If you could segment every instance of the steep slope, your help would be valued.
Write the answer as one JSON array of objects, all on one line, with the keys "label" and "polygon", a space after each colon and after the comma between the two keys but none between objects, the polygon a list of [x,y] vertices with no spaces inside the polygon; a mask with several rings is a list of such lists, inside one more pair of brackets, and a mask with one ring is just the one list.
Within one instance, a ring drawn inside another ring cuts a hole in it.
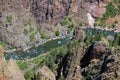
[{"label": "steep slope", "polygon": [[19,68],[14,60],[11,60],[7,62],[4,57],[3,55],[4,51],[4,50],[0,45],[0,80],[25,80],[24,77]]},{"label": "steep slope", "polygon": [[[64,37],[65,36],[71,31],[71,28],[68,28],[72,26],[73,27],[79,25],[79,23],[83,23],[84,25],[88,25],[93,26],[94,22],[94,18],[91,16],[98,17],[98,18],[103,16],[102,15],[105,13],[105,6],[99,7],[99,3],[103,4],[104,3],[103,0],[99,2],[96,0],[18,0],[20,1],[12,0],[1,0],[0,3],[0,40],[1,42],[5,42],[6,46],[7,49],[11,47],[23,49],[25,50],[32,46],[37,46],[38,44],[42,44],[45,40],[51,38],[55,38],[58,36]],[[61,26],[65,26],[66,27],[61,27]],[[68,17],[68,21],[67,19]],[[57,33],[58,31],[58,35]]]}]

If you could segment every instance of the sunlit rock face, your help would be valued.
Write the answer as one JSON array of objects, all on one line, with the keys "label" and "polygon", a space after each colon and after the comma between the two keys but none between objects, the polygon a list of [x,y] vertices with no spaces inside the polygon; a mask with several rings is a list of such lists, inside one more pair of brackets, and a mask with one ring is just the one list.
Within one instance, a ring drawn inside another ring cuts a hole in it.
[{"label": "sunlit rock face", "polygon": [[104,13],[105,15],[105,9],[106,11],[105,7],[99,7],[95,5],[92,5],[90,9],[89,8],[89,12],[93,17],[98,18],[102,18],[103,16]]},{"label": "sunlit rock face", "polygon": [[0,80],[25,80],[23,75],[19,68],[14,60],[9,60],[7,63],[3,55],[4,54],[4,50],[2,46],[0,46]]},{"label": "sunlit rock face", "polygon": [[41,80],[56,80],[55,77],[55,75],[53,73],[48,67],[44,66],[43,67],[38,69],[35,73],[35,79],[33,80],[38,80],[39,79],[39,75],[43,75],[41,77]]}]

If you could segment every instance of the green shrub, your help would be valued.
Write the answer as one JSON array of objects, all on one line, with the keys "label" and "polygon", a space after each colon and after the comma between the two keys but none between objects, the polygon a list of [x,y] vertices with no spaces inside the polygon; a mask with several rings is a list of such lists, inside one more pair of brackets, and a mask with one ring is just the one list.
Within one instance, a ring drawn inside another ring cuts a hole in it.
[{"label": "green shrub", "polygon": [[74,25],[73,23],[69,25],[68,28],[69,28],[73,29]]},{"label": "green shrub", "polygon": [[60,80],[65,80],[64,76],[62,75],[60,78]]},{"label": "green shrub", "polygon": [[28,23],[31,27],[32,23],[32,21],[33,20],[29,19]]},{"label": "green shrub", "polygon": [[98,26],[98,23],[96,22],[95,21],[94,26]]},{"label": "green shrub", "polygon": [[67,18],[64,18],[61,22],[61,26],[64,26],[68,24],[68,22]]},{"label": "green shrub", "polygon": [[4,42],[0,42],[0,45],[3,47],[5,47],[5,43]]},{"label": "green shrub", "polygon": [[117,24],[118,22],[118,20],[115,20],[114,23]]},{"label": "green shrub", "polygon": [[57,61],[57,60],[61,60],[61,62],[63,58],[67,52],[67,47],[65,46],[57,48],[53,50],[52,50],[48,56],[47,57],[45,62],[48,67],[54,72],[55,70],[55,66],[54,66]]},{"label": "green shrub", "polygon": [[113,46],[120,46],[120,34],[116,34],[114,37],[113,44],[112,42]]},{"label": "green shrub", "polygon": [[27,35],[28,34],[28,30],[26,29],[24,29],[24,34]]},{"label": "green shrub", "polygon": [[115,17],[117,15],[118,11],[117,10],[112,3],[111,1],[109,4],[108,2],[108,5],[106,7],[106,12],[103,17],[104,20],[106,20],[110,17]]},{"label": "green shrub", "polygon": [[120,0],[114,0],[115,3],[119,3],[120,5]]},{"label": "green shrub", "polygon": [[55,33],[56,36],[59,36],[60,35],[60,31],[58,29]]},{"label": "green shrub", "polygon": [[46,55],[42,55],[44,56],[40,56],[34,59],[33,60],[34,63],[38,65],[40,65],[40,64],[44,59],[45,61]]},{"label": "green shrub", "polygon": [[100,20],[102,21],[98,24],[98,26],[105,27],[106,25],[105,21],[104,20]]},{"label": "green shrub", "polygon": [[34,77],[34,72],[33,74],[32,70],[27,70],[29,71],[26,71],[24,75],[25,79],[26,80],[32,80]]},{"label": "green shrub", "polygon": [[70,33],[74,26],[73,22],[72,25],[71,23],[68,27],[67,33]]},{"label": "green shrub", "polygon": [[74,40],[72,41],[67,45],[68,49],[69,52],[72,53],[73,53],[75,49],[78,45],[79,44],[77,40]]},{"label": "green shrub", "polygon": [[51,55],[50,55],[47,60],[46,62],[47,66],[52,70],[53,73],[55,71],[54,66],[55,62],[55,58]]},{"label": "green shrub", "polygon": [[11,24],[12,22],[12,16],[7,16],[7,22]]},{"label": "green shrub", "polygon": [[72,16],[69,16],[68,19],[71,23],[72,20]]},{"label": "green shrub", "polygon": [[68,27],[67,33],[69,34],[71,31],[70,27],[69,29]]},{"label": "green shrub", "polygon": [[103,33],[99,31],[99,33],[98,31],[95,35],[95,39],[94,37],[95,41],[101,41],[103,37]]},{"label": "green shrub", "polygon": [[48,37],[45,33],[41,33],[41,38],[46,39],[48,39]]},{"label": "green shrub", "polygon": [[28,68],[28,63],[24,61],[25,62],[21,61],[17,61],[17,64],[20,69],[20,70],[24,70]]},{"label": "green shrub", "polygon": [[83,22],[81,22],[80,21],[79,26],[83,26]]},{"label": "green shrub", "polygon": [[114,23],[110,26],[113,28],[117,27],[116,26]]},{"label": "green shrub", "polygon": [[33,41],[35,39],[34,34],[33,32],[30,36],[30,41]]},{"label": "green shrub", "polygon": [[30,27],[30,34],[32,32],[34,28]]}]

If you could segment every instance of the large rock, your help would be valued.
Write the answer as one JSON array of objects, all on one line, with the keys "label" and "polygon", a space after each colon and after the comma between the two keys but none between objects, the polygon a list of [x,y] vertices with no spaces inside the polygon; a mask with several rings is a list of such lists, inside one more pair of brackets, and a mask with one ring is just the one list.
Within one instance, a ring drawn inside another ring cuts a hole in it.
[{"label": "large rock", "polygon": [[25,80],[23,75],[21,71],[15,61],[11,59],[12,60],[9,60],[7,65],[8,71],[10,72],[10,76],[11,74],[13,78],[12,80]]},{"label": "large rock", "polygon": [[93,4],[89,10],[89,12],[93,17],[98,18],[102,18],[105,13],[106,9],[105,7],[101,7],[94,5]]},{"label": "large rock", "polygon": [[25,80],[24,77],[19,68],[14,60],[11,60],[7,62],[6,61],[3,55],[4,54],[4,50],[2,46],[0,46],[0,80]]},{"label": "large rock", "polygon": [[101,60],[103,55],[106,50],[106,47],[107,43],[103,41],[101,41],[93,43],[90,47],[87,48],[84,56],[81,61],[82,65],[81,63],[81,67],[86,67],[87,66],[92,62],[97,62]]},{"label": "large rock", "polygon": [[36,75],[42,75],[41,80],[56,80],[55,77],[55,75],[53,73],[48,67],[44,66],[43,67],[38,69],[35,73],[35,80],[38,80],[39,76]]},{"label": "large rock", "polygon": [[93,59],[100,59],[103,54],[106,50],[107,43],[103,41],[99,41],[99,42],[94,43],[92,47],[91,45],[92,49],[91,50],[92,58]]}]

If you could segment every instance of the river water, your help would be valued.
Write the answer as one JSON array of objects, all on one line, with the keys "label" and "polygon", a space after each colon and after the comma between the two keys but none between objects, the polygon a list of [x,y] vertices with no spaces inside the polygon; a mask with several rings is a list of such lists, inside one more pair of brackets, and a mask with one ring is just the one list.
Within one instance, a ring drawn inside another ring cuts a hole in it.
[{"label": "river water", "polygon": [[44,44],[37,47],[34,47],[25,52],[16,51],[12,53],[8,54],[5,54],[5,59],[7,59],[14,58],[12,59],[16,60],[28,59],[33,58],[39,56],[39,55],[48,51],[54,48],[59,47],[65,45],[71,41],[71,39],[72,38],[68,37],[63,39],[58,39],[49,41]]},{"label": "river water", "polygon": [[[36,57],[54,48],[62,46],[67,44],[72,40],[70,39],[72,38],[68,37],[63,39],[58,39],[49,41],[44,44],[37,47],[34,47],[29,50],[25,52],[16,51],[10,54],[5,54],[5,58],[8,59],[12,58],[16,60],[28,59]],[[114,36],[116,33],[112,31],[99,30],[87,28],[88,29],[84,29],[86,34],[89,35],[93,35],[97,33],[98,32],[103,33],[104,36],[108,36],[109,35]]]}]

